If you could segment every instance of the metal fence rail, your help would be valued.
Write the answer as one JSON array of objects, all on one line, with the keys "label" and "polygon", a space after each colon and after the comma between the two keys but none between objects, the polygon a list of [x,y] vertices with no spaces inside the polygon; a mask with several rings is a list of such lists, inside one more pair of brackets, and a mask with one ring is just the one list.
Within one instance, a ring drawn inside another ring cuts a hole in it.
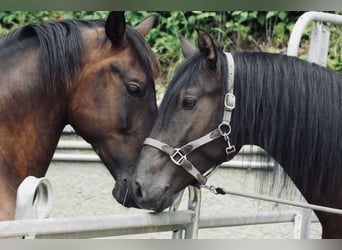
[{"label": "metal fence rail", "polygon": [[[173,212],[164,212],[157,214],[150,213],[132,214],[103,215],[65,218],[35,219],[0,222],[0,238],[12,238],[16,237],[20,238],[24,237],[33,238],[49,238],[66,239],[70,238],[77,239],[107,237],[136,234],[143,234],[157,232],[168,232],[180,230],[186,230],[194,221],[195,213],[192,211],[185,210]],[[295,214],[288,212],[286,213],[258,213],[258,215],[246,215],[204,216],[200,217],[199,224],[199,229],[239,226],[294,222]]]},{"label": "metal fence rail", "polygon": [[209,228],[227,227],[238,226],[257,225],[264,224],[283,223],[290,222],[294,222],[295,214],[291,212],[260,212],[256,215],[247,214],[221,215],[200,216],[199,227],[200,229]]},{"label": "metal fence rail", "polygon": [[19,237],[28,236],[38,238],[72,238],[76,239],[89,238],[93,238],[144,233],[171,231],[185,229],[194,221],[195,215],[193,211],[184,210],[186,211],[169,212],[165,212],[157,214],[148,213],[134,214],[123,214],[100,216],[92,216],[61,218],[39,219],[34,219],[0,222],[0,238]]}]

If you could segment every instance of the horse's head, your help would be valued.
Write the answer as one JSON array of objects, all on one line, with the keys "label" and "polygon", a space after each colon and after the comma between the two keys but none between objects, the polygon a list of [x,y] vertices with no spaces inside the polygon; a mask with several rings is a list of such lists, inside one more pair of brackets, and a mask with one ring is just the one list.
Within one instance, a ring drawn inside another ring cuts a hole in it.
[{"label": "horse's head", "polygon": [[[201,143],[211,137],[210,132],[215,130],[217,132],[218,125],[222,122],[222,118],[224,106],[225,86],[227,71],[227,64],[224,53],[216,47],[210,35],[202,30],[197,30],[199,52],[187,39],[181,38],[181,47],[186,59],[176,72],[163,99],[156,122],[148,140],[141,151],[131,185],[131,191],[139,207],[159,211],[167,207],[171,204],[173,196],[188,185],[194,183],[196,178],[199,182],[203,181],[202,176],[197,171],[203,173],[214,165],[226,159],[225,149],[227,145],[223,138],[216,137],[211,143],[197,147],[198,143],[194,141],[208,133],[208,137],[204,138]],[[184,171],[190,166],[189,161],[197,170]],[[186,155],[187,165],[180,164],[183,160],[183,155]],[[194,142],[191,146],[187,143]],[[177,147],[181,151],[176,151]]]},{"label": "horse's head", "polygon": [[159,69],[158,63],[152,51],[143,38],[154,24],[155,16],[148,17],[133,29],[126,26],[123,12],[111,12],[106,20],[104,28],[88,29],[83,30],[83,36],[85,45],[79,79],[71,91],[68,112],[69,123],[74,127],[75,131],[91,144],[117,182],[112,193],[117,200],[127,206],[134,206],[129,200],[124,201],[125,194],[127,189],[127,180],[130,176],[132,167],[139,153],[143,141],[150,131],[157,115],[157,108],[156,104],[154,78]]}]

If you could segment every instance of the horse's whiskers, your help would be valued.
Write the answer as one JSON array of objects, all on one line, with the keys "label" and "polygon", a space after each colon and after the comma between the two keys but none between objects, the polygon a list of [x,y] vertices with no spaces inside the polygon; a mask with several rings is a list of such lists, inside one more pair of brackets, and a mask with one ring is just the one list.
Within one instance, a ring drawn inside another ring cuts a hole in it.
[{"label": "horse's whiskers", "polygon": [[123,206],[125,206],[125,203],[127,198],[128,192],[128,188],[126,188],[126,191],[123,202]]}]

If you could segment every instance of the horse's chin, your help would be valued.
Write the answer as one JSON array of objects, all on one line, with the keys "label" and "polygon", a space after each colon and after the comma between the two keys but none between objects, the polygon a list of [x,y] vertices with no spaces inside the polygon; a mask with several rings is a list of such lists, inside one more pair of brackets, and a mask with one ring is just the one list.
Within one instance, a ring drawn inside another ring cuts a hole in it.
[{"label": "horse's chin", "polygon": [[152,210],[157,213],[163,212],[163,211],[171,206],[171,203],[165,203],[159,206],[160,207],[155,207],[149,210]]},{"label": "horse's chin", "polygon": [[169,202],[165,202],[161,203],[157,202],[158,203],[154,203],[152,207],[152,205],[145,204],[141,205],[142,204],[138,205],[138,208],[152,211],[158,213],[162,212],[166,209],[171,206],[171,203]]},{"label": "horse's chin", "polygon": [[173,202],[173,196],[170,192],[168,195],[164,195],[166,194],[156,197],[156,198],[145,201],[137,201],[136,204],[137,204],[139,208],[156,212],[156,213],[163,212],[163,211],[171,206]]}]

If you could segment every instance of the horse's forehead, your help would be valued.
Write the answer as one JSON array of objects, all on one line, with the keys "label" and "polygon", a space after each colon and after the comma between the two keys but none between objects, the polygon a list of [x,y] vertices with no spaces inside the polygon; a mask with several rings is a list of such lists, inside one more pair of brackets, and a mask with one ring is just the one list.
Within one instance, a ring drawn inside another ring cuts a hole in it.
[{"label": "horse's forehead", "polygon": [[82,70],[86,75],[95,73],[94,71],[102,70],[103,69],[107,70],[111,68],[125,76],[138,79],[142,82],[146,82],[146,73],[139,60],[129,44],[129,42],[118,48],[113,48],[110,42],[105,40],[105,33],[104,29],[98,28],[100,29],[92,29],[84,31],[83,35],[85,43],[85,49],[82,60],[83,69]]},{"label": "horse's forehead", "polygon": [[82,30],[82,35],[84,43],[88,46],[94,45],[92,46],[97,46],[102,43],[105,35],[105,29],[101,27],[99,28],[91,28]]},{"label": "horse's forehead", "polygon": [[178,85],[184,87],[179,88],[181,93],[197,95],[204,92],[208,92],[209,93],[217,89],[217,87],[220,87],[220,82],[217,73],[213,72],[211,72],[207,69],[200,66],[192,71],[189,70],[184,72],[183,73],[179,78],[176,84],[180,84]]},{"label": "horse's forehead", "polygon": [[117,48],[113,48],[112,44],[111,44],[110,40],[106,39],[105,28],[93,28],[91,29],[83,30],[82,35],[85,46],[85,56],[88,60],[91,59],[96,59],[101,60],[112,57],[117,59],[121,56],[123,60],[126,59],[130,59],[130,57],[126,57],[130,47],[128,41],[121,46]]}]

